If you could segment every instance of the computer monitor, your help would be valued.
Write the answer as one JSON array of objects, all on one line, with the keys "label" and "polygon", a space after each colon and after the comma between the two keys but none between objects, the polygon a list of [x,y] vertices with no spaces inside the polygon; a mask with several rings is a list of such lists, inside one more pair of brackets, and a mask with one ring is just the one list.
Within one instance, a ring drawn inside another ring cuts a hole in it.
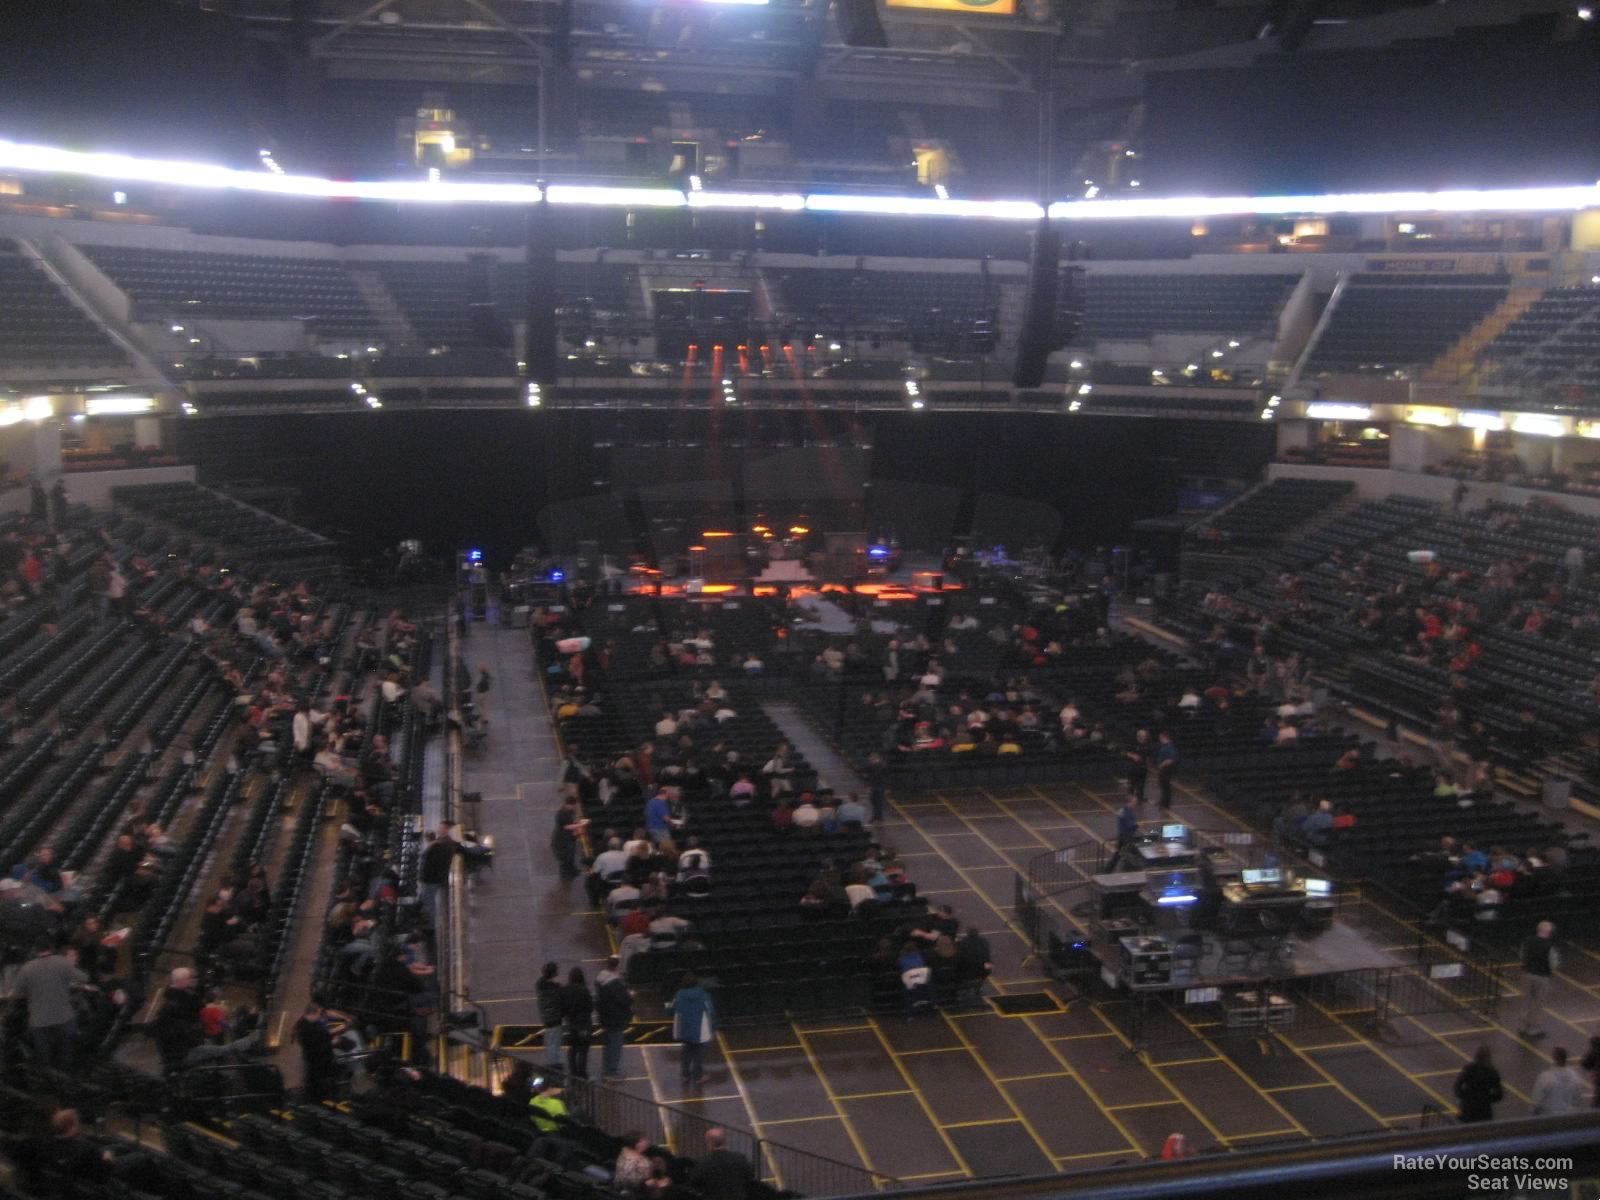
[{"label": "computer monitor", "polygon": [[1179,823],[1162,824],[1161,831],[1161,840],[1181,842],[1185,840],[1187,830],[1183,824]]},{"label": "computer monitor", "polygon": [[1305,893],[1309,896],[1325,897],[1332,894],[1332,884],[1330,880],[1322,879],[1308,879],[1303,880]]},{"label": "computer monitor", "polygon": [[1241,875],[1242,883],[1247,886],[1273,885],[1282,883],[1282,873],[1280,869],[1274,868],[1247,868],[1242,870]]}]

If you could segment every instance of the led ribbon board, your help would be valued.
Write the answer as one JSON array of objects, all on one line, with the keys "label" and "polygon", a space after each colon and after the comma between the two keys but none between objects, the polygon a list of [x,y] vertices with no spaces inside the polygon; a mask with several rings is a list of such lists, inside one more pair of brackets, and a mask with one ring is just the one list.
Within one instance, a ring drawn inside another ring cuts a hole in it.
[{"label": "led ribbon board", "polygon": [[[546,197],[537,184],[434,180],[341,180],[112,153],[76,151],[0,139],[0,170],[82,176],[118,182],[245,192],[294,198],[363,200],[411,204],[532,204]],[[1600,206],[1600,184],[1574,186],[1251,197],[1154,196],[1054,202],[1047,207],[1050,219],[1075,221],[1156,219],[1168,220],[1223,216],[1268,216],[1455,212],[1571,212]],[[946,197],[734,192],[559,183],[547,188],[550,204],[628,208],[712,208],[730,211],[801,211],[878,216],[953,217],[1036,222],[1043,210],[1038,202],[1020,199],[978,199]],[[919,0],[921,4],[991,12],[961,0]]]}]

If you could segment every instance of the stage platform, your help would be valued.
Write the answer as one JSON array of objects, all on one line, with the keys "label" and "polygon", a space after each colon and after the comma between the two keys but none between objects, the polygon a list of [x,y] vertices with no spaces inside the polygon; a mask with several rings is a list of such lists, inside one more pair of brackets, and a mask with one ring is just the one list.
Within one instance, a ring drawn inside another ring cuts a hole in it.
[{"label": "stage platform", "polygon": [[[1208,987],[1243,987],[1350,972],[1383,970],[1407,965],[1402,954],[1384,944],[1376,932],[1336,918],[1328,928],[1312,934],[1291,933],[1284,940],[1288,952],[1271,959],[1253,954],[1247,965],[1225,957],[1223,947],[1231,939],[1213,932],[1205,932],[1206,954],[1196,962],[1196,969],[1163,984],[1132,986],[1133,991],[1176,992]],[[1096,939],[1090,947],[1099,966],[1121,976],[1122,956],[1120,942]]]}]

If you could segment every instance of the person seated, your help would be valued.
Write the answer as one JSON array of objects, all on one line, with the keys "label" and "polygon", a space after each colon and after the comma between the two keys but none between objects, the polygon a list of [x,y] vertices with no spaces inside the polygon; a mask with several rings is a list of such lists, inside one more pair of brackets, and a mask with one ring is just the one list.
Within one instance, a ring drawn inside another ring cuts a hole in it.
[{"label": "person seated", "polygon": [[341,755],[332,745],[326,745],[313,757],[313,766],[329,784],[349,789],[354,788],[360,779],[355,763]]},{"label": "person seated", "polygon": [[859,909],[863,903],[876,902],[877,893],[867,881],[868,877],[864,866],[858,865],[850,869],[845,887],[845,894],[852,910]]},{"label": "person seated", "polygon": [[813,794],[808,792],[801,795],[799,804],[793,809],[792,818],[792,823],[795,828],[803,830],[815,830],[821,823],[821,812],[816,803]]},{"label": "person seated", "polygon": [[634,936],[642,936],[648,938],[651,916],[648,910],[641,906],[635,906],[624,911],[616,922],[619,938],[624,939]]},{"label": "person seated", "polygon": [[652,911],[648,925],[648,931],[653,943],[674,942],[681,938],[689,929],[690,923],[687,919],[670,913],[663,909],[658,908]]},{"label": "person seated", "polygon": [[628,858],[619,837],[613,836],[607,839],[607,848],[595,857],[585,878],[585,885],[591,905],[597,907],[613,888],[624,879]]},{"label": "person seated", "polygon": [[612,1184],[618,1190],[636,1198],[655,1196],[671,1187],[671,1180],[666,1176],[658,1157],[650,1155],[648,1139],[636,1131],[623,1134],[623,1143],[613,1169]]},{"label": "person seated", "polygon": [[641,887],[626,879],[611,889],[606,899],[606,908],[608,916],[613,922],[619,920],[622,914],[630,909],[637,908],[641,902],[643,894]]},{"label": "person seated", "polygon": [[688,847],[679,857],[677,867],[677,878],[680,883],[686,883],[693,878],[705,878],[710,876],[711,858],[708,852],[702,848],[698,837],[689,837]]}]

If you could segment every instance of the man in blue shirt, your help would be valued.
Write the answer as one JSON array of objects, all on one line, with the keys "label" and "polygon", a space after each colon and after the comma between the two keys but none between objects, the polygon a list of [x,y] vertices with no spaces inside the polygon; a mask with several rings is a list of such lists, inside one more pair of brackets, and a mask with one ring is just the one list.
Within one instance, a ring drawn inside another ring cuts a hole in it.
[{"label": "man in blue shirt", "polygon": [[1139,821],[1138,811],[1139,801],[1136,797],[1130,794],[1125,799],[1124,805],[1118,810],[1116,827],[1117,833],[1116,856],[1120,860],[1126,852],[1130,851],[1138,835]]},{"label": "man in blue shirt", "polygon": [[1329,833],[1333,827],[1333,815],[1330,801],[1325,799],[1319,802],[1318,808],[1306,817],[1301,825],[1301,834],[1305,842],[1312,847],[1325,847],[1328,841]]},{"label": "man in blue shirt", "polygon": [[663,792],[657,791],[646,804],[644,812],[645,826],[651,841],[658,845],[670,839],[671,832],[670,823],[670,805]]},{"label": "man in blue shirt", "polygon": [[1172,803],[1173,778],[1179,761],[1178,750],[1169,731],[1163,730],[1158,735],[1158,746],[1155,757],[1160,797],[1160,806],[1163,812],[1171,811]]}]

